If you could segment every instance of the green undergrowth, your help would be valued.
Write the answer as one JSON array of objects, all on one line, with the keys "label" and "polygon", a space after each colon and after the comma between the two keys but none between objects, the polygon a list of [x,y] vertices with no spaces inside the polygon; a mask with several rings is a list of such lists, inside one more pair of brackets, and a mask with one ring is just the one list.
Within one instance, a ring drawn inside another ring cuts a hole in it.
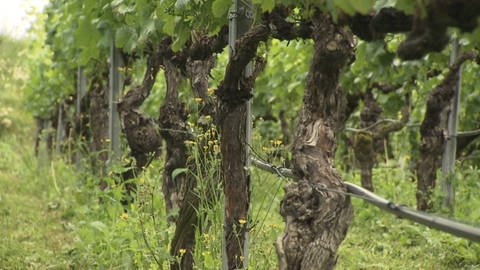
[{"label": "green undergrowth", "polygon": [[[75,235],[66,232],[63,220],[64,207],[63,203],[71,199],[61,199],[60,189],[69,189],[72,182],[60,180],[58,185],[54,185],[55,172],[61,164],[41,162],[35,158],[33,153],[34,139],[34,125],[32,116],[25,112],[23,104],[23,79],[26,75],[21,55],[25,47],[25,42],[15,40],[5,36],[0,36],[0,62],[2,66],[0,70],[0,269],[67,269],[69,264],[68,251]],[[65,165],[59,170],[65,173],[69,171]]]},{"label": "green undergrowth", "polygon": [[[50,163],[43,147],[38,159],[33,156],[32,123],[21,111],[14,110],[13,118],[21,120],[0,137],[0,243],[0,269],[167,269],[170,261],[180,259],[169,257],[169,244],[174,232],[174,226],[167,223],[161,185],[162,160],[154,161],[142,175],[134,180],[138,185],[138,190],[134,203],[125,208],[121,203],[123,187],[117,184],[113,176],[100,177],[93,174],[88,166],[78,167],[54,156]],[[480,245],[392,216],[356,198],[352,198],[355,210],[355,218],[346,239],[340,248],[337,269],[480,269]],[[284,228],[279,212],[279,206],[286,180],[252,168],[252,198],[249,269],[276,269],[275,240]],[[202,214],[204,224],[208,224],[203,231],[198,231],[195,258],[197,269],[220,269],[223,214],[221,188],[217,187],[216,201],[209,204],[203,203],[198,211]],[[397,162],[389,162],[374,170],[374,183],[378,194],[395,202],[415,207],[415,185],[406,169],[398,166]],[[480,186],[478,168],[466,167],[458,170],[455,218],[479,226]],[[256,154],[267,158],[281,143],[275,140],[263,142],[258,141],[254,147]],[[359,183],[358,175],[353,171],[343,175],[346,181]],[[98,188],[98,183],[102,180],[109,182],[109,188],[103,191]],[[201,184],[197,191],[201,194],[208,179],[199,179]],[[7,105],[17,109],[19,104],[15,98]]]},{"label": "green undergrowth", "polygon": [[[43,145],[39,158],[34,157],[33,148],[34,124],[31,117],[23,110],[20,80],[9,81],[1,84],[0,107],[1,112],[0,147],[0,269],[168,269],[171,261],[180,259],[169,257],[169,244],[174,232],[174,225],[167,223],[164,203],[161,190],[161,173],[163,169],[163,160],[155,160],[143,174],[133,181],[139,186],[133,203],[126,207],[122,206],[123,186],[116,184],[114,173],[101,177],[93,173],[90,167],[84,164],[78,167],[55,155],[50,160]],[[355,211],[355,217],[345,240],[340,249],[337,269],[480,269],[480,245],[392,216],[357,198],[352,198]],[[251,204],[249,269],[271,270],[276,268],[275,240],[282,231],[284,226],[279,210],[285,179],[252,168],[252,200]],[[213,202],[202,202],[198,212],[202,215],[203,230],[197,232],[197,243],[195,255],[196,269],[221,269],[221,249],[223,212],[221,187],[217,186]],[[400,162],[390,161],[374,170],[374,183],[378,194],[395,202],[415,207],[415,185],[407,168]],[[480,185],[478,168],[464,165],[457,170],[455,219],[480,227]],[[267,159],[281,147],[281,141],[269,139],[262,141],[259,134],[255,134],[255,154]],[[206,183],[214,178],[214,174],[199,180],[198,194],[203,194]],[[351,171],[343,174],[346,181],[359,183],[358,173]],[[102,179],[110,185],[103,191],[98,187]],[[433,210],[447,217],[447,213],[437,207]],[[212,159],[210,166],[218,166],[219,159]]]},{"label": "green undergrowth", "polygon": [[[110,177],[102,178],[110,183],[110,188],[104,191],[97,189],[100,178],[58,159],[53,162],[38,161],[33,156],[31,145],[18,143],[19,139],[14,136],[1,138],[0,208],[1,222],[0,269],[168,269],[169,261],[177,259],[169,256],[169,244],[175,227],[167,223],[161,191],[160,173],[163,165],[161,160],[154,162],[144,174],[135,180],[139,186],[138,194],[134,203],[125,209],[121,204],[122,188]],[[340,249],[337,269],[480,269],[480,245],[390,215],[356,198],[351,198],[355,208],[355,218],[346,239]],[[275,239],[283,230],[283,223],[278,211],[285,179],[253,169],[252,213],[250,240],[250,269],[276,269]],[[219,195],[217,202],[199,209],[206,217],[209,226],[203,231],[198,233],[197,251],[195,255],[198,269],[221,269],[221,243],[222,199]],[[374,179],[377,193],[398,203],[414,206],[414,183],[397,168],[384,167],[375,170]],[[455,218],[478,225],[480,221],[476,209],[479,204],[478,172],[474,167],[462,171],[458,178],[462,180],[457,189],[457,204]],[[354,173],[345,174],[345,179],[352,182],[359,182]]]},{"label": "green undergrowth", "polygon": [[[346,238],[340,249],[337,269],[469,269],[480,269],[480,244],[459,238],[389,214],[366,202],[357,198],[352,198],[355,211],[355,218]],[[433,209],[436,213],[432,213],[443,217],[455,219],[480,228],[480,220],[478,210],[480,203],[480,183],[478,179],[479,173],[477,168],[465,168],[461,173],[457,173],[456,200],[455,215],[441,214],[441,209]],[[403,169],[384,165],[374,171],[374,177],[375,193],[396,203],[415,209],[415,191],[416,183],[412,182],[408,174],[405,174]],[[359,178],[353,175],[346,175],[345,180],[359,184]]]}]

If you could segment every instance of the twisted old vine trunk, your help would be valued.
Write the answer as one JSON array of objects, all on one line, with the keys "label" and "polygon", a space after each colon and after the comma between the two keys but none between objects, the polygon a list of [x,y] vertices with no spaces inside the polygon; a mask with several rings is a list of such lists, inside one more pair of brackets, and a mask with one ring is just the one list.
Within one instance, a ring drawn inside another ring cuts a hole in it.
[{"label": "twisted old vine trunk", "polygon": [[446,110],[455,94],[455,86],[459,78],[458,71],[463,63],[467,60],[476,58],[476,54],[472,53],[467,53],[461,55],[454,63],[443,81],[431,91],[427,103],[425,115],[420,128],[421,141],[420,150],[420,155],[416,165],[417,183],[417,208],[420,210],[426,210],[432,207],[430,198],[432,191],[436,184],[436,172],[440,165],[440,158],[445,147],[446,135],[442,127],[442,123],[446,120],[442,118],[442,113]]},{"label": "twisted old vine trunk", "polygon": [[[135,166],[123,173],[122,172],[123,181],[136,177],[148,164],[152,158],[158,154],[161,146],[161,138],[156,124],[153,119],[143,114],[139,109],[142,104],[149,95],[152,88],[156,80],[156,77],[160,68],[161,60],[160,58],[161,48],[156,48],[155,52],[148,56],[147,61],[147,67],[142,84],[131,88],[122,98],[117,105],[120,116],[122,130],[125,135],[131,151],[131,155],[135,158]],[[126,187],[128,192],[136,190],[134,184],[128,184]]]},{"label": "twisted old vine trunk", "polygon": [[[168,59],[164,59],[164,69],[167,88],[166,94],[164,102],[160,108],[159,124],[162,129],[161,133],[166,142],[166,149],[165,166],[163,174],[163,183],[162,190],[165,200],[167,214],[171,213],[172,209],[179,209],[185,192],[189,188],[185,185],[188,181],[188,175],[184,173],[180,174],[174,178],[172,174],[175,169],[182,168],[186,168],[187,164],[187,158],[188,150],[185,141],[192,139],[186,128],[187,111],[185,105],[179,99],[179,90],[181,82],[184,78],[179,69]],[[171,222],[175,221],[174,217],[170,215],[166,219]]]},{"label": "twisted old vine trunk", "polygon": [[255,57],[259,42],[267,40],[270,30],[264,25],[258,25],[237,39],[234,53],[231,57],[226,68],[224,80],[220,84],[216,92],[219,101],[218,110],[218,126],[220,131],[221,143],[220,147],[222,158],[222,171],[225,199],[225,221],[224,226],[225,248],[228,269],[238,269],[244,267],[245,255],[244,247],[247,240],[246,236],[248,228],[250,196],[250,177],[246,167],[246,149],[247,144],[246,129],[247,102],[252,96],[252,91],[256,78],[264,65],[262,61],[258,61],[252,75],[248,77],[244,77],[243,73],[248,63]]},{"label": "twisted old vine trunk", "polygon": [[[90,100],[89,109],[89,118],[91,138],[90,149],[91,153],[96,153],[91,162],[94,169],[100,174],[104,174],[104,166],[108,158],[108,151],[107,153],[108,145],[107,141],[108,135],[108,89],[104,82],[108,80],[108,68],[102,68],[102,72],[94,77],[90,85],[90,90],[87,94]],[[106,188],[106,183],[101,182],[101,188]]]},{"label": "twisted old vine trunk", "polygon": [[[170,255],[179,259],[171,262],[170,266],[172,270],[176,269],[189,270],[194,269],[193,255],[196,241],[195,237],[197,230],[201,232],[205,224],[200,224],[205,214],[200,211],[202,201],[207,204],[211,204],[216,199],[214,189],[218,188],[218,172],[212,165],[213,149],[207,142],[217,139],[217,134],[211,130],[212,121],[216,116],[214,99],[208,95],[209,75],[215,63],[214,53],[220,52],[226,44],[225,35],[227,28],[223,27],[218,35],[210,37],[194,32],[196,38],[189,48],[177,54],[176,67],[183,72],[172,70],[173,66],[169,64],[165,66],[168,91],[173,92],[169,87],[180,86],[177,82],[181,72],[185,73],[190,82],[194,97],[201,100],[198,104],[198,126],[203,133],[211,135],[199,137],[193,150],[199,154],[193,159],[194,153],[185,147],[185,139],[194,140],[193,134],[189,134],[184,122],[180,123],[176,120],[182,119],[182,110],[172,111],[168,104],[179,104],[178,95],[168,95],[161,113],[160,121],[163,127],[175,125],[185,132],[176,135],[174,130],[163,130],[164,136],[167,140],[167,155],[170,147],[176,147],[177,154],[168,156],[167,163],[184,162],[183,166],[190,170],[187,174],[178,176],[183,183],[184,188],[177,189],[178,184],[176,179],[169,179],[173,182],[166,184],[173,188],[173,192],[178,194],[179,190],[182,201],[178,203],[179,213],[175,221],[175,232],[171,242]],[[199,195],[198,181],[203,181],[204,193]],[[162,115],[167,112],[176,113],[176,117]],[[168,191],[164,191],[167,195],[173,193]]]},{"label": "twisted old vine trunk", "polygon": [[301,114],[293,146],[293,159],[294,173],[299,178],[285,187],[285,196],[281,204],[281,213],[286,223],[285,231],[277,240],[277,251],[279,258],[279,269],[333,269],[336,263],[336,250],[344,238],[353,216],[353,211],[349,198],[343,194],[325,190],[325,188],[338,190],[342,192],[346,191],[341,178],[334,167],[333,162],[336,144],[336,135],[343,125],[345,114],[345,96],[338,85],[340,69],[346,65],[353,55],[352,36],[350,32],[333,24],[328,16],[317,12],[313,17],[314,54],[307,79],[307,85],[303,101],[304,105]]},{"label": "twisted old vine trunk", "polygon": [[374,188],[372,177],[372,170],[377,161],[377,155],[386,151],[384,144],[385,140],[387,140],[390,133],[400,130],[407,124],[409,117],[409,94],[406,95],[406,102],[402,109],[402,119],[393,121],[383,121],[379,118],[384,110],[377,103],[370,90],[369,89],[364,98],[364,108],[361,112],[360,116],[362,129],[353,136],[353,148],[356,161],[361,172],[361,186],[373,192]]},{"label": "twisted old vine trunk", "polygon": [[[211,165],[213,156],[211,150],[208,146],[207,139],[197,141],[195,147],[198,154],[196,163],[190,157],[186,165],[191,172],[186,175],[186,188],[176,221],[175,233],[171,242],[170,254],[174,257],[181,257],[179,261],[172,261],[170,268],[173,269],[191,270],[194,266],[193,255],[195,248],[195,238],[196,230],[201,231],[205,224],[201,224],[202,216],[200,209],[201,200],[211,203],[214,199],[213,193],[213,189],[217,187],[219,183],[215,181],[218,177],[212,176],[208,170],[214,170],[213,175],[217,173]],[[188,63],[187,72],[193,92],[195,98],[200,98],[199,107],[199,118],[208,116],[215,117],[215,109],[213,101],[208,96],[208,75],[213,67],[214,60],[211,56],[204,60],[193,60]],[[205,193],[202,195],[194,188],[198,186],[197,181],[204,181]],[[210,128],[210,124],[199,121],[198,125],[206,132]],[[208,140],[214,140],[214,133]],[[184,254],[180,253],[182,249],[186,250]]]}]

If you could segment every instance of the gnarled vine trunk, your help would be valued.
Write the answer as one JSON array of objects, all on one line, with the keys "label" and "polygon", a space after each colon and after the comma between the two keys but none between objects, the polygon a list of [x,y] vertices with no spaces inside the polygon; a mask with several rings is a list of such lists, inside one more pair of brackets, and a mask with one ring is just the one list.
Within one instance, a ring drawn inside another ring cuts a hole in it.
[{"label": "gnarled vine trunk", "polygon": [[[203,199],[209,203],[213,202],[213,188],[217,187],[218,183],[211,180],[217,179],[210,174],[208,170],[216,170],[210,166],[212,155],[212,150],[208,146],[207,136],[203,136],[203,140],[198,140],[195,146],[198,153],[196,162],[190,158],[186,165],[192,172],[186,175],[185,192],[179,211],[174,235],[171,243],[170,254],[174,257],[181,257],[179,261],[172,261],[170,268],[173,270],[192,270],[194,266],[193,255],[195,247],[195,233],[197,229],[201,232],[202,228],[204,224],[200,224],[201,217],[200,206],[200,195],[195,188],[198,184],[197,181],[206,181],[202,185],[206,187]],[[205,60],[193,60],[189,61],[187,71],[193,93],[195,98],[200,98],[198,114],[200,118],[208,116],[215,118],[215,109],[213,101],[208,96],[208,75],[213,67],[214,61],[213,57],[209,57]],[[211,134],[208,140],[213,142],[216,134],[207,133],[212,123],[200,123],[200,120],[198,124],[206,134]],[[184,255],[179,251],[185,250]],[[200,163],[200,166],[195,165]]]},{"label": "gnarled vine trunk", "polygon": [[409,117],[409,94],[406,95],[406,102],[402,110],[402,119],[393,121],[381,121],[380,116],[383,111],[374,98],[370,90],[368,91],[364,99],[365,106],[361,113],[361,124],[362,130],[355,134],[353,142],[353,147],[355,158],[358,163],[361,173],[361,186],[373,192],[374,188],[372,177],[372,171],[377,159],[377,155],[385,151],[386,151],[384,143],[387,140],[390,133],[402,129],[408,121]]},{"label": "gnarled vine trunk", "polygon": [[299,179],[285,187],[285,196],[281,204],[281,213],[286,223],[285,231],[277,240],[277,253],[279,257],[279,269],[295,270],[300,269],[333,269],[336,263],[336,250],[344,238],[353,216],[353,211],[349,198],[341,193],[333,192],[328,190],[346,191],[341,178],[334,167],[333,161],[336,145],[336,135],[343,126],[345,114],[345,96],[338,85],[340,69],[346,65],[353,55],[352,36],[350,32],[333,24],[328,16],[317,12],[312,19],[314,31],[314,53],[307,80],[307,85],[303,101],[304,105],[300,117],[299,126],[294,140],[293,151],[293,160],[294,172]]},{"label": "gnarled vine trunk", "polygon": [[[91,160],[92,166],[99,174],[103,174],[108,157],[108,144],[107,140],[108,136],[108,87],[102,83],[108,78],[108,69],[105,69],[105,71],[94,77],[91,83],[90,88],[87,94],[89,97],[90,102],[89,111],[89,125],[91,137],[90,150],[94,155]],[[102,189],[106,188],[106,183],[100,183]]]},{"label": "gnarled vine trunk", "polygon": [[[213,98],[209,96],[208,87],[209,74],[215,63],[214,53],[220,52],[226,44],[225,35],[226,28],[222,28],[218,35],[210,37],[194,32],[195,40],[188,49],[179,53],[180,58],[187,56],[186,61],[176,61],[177,67],[185,72],[189,80],[195,98],[200,99],[198,110],[198,124],[199,130],[204,132],[203,136],[196,141],[193,150],[198,152],[195,159],[186,157],[187,155],[194,156],[191,151],[186,152],[183,140],[192,139],[187,133],[184,122],[181,127],[185,132],[181,138],[171,130],[164,130],[167,141],[167,148],[178,146],[183,148],[176,150],[183,151],[185,158],[170,156],[179,160],[186,160],[184,165],[191,171],[179,180],[184,180],[181,196],[183,200],[179,204],[179,214],[175,221],[176,225],[175,232],[171,242],[170,255],[179,259],[171,262],[170,269],[190,270],[194,268],[193,254],[194,252],[196,231],[201,231],[205,224],[201,224],[203,214],[200,209],[202,199],[208,206],[215,200],[214,191],[218,186],[218,171],[211,166],[214,155],[212,155],[214,146],[208,143],[217,141],[218,135],[212,128],[213,121],[216,117],[215,104]],[[167,87],[179,87],[179,81],[175,78],[181,75],[177,71],[172,70],[166,73],[167,84],[174,84]],[[185,122],[185,117],[180,115],[181,111],[177,111],[177,119],[164,116],[160,120],[166,125],[182,125],[177,120],[181,118]],[[168,103],[179,103],[177,95],[167,95],[171,102],[166,101],[163,108],[169,111]],[[204,181],[203,185],[205,189],[202,198],[200,198],[197,181]],[[165,66],[166,70],[175,67]],[[171,93],[175,89],[168,89]],[[176,144],[173,139],[178,140]]]},{"label": "gnarled vine trunk", "polygon": [[[159,123],[162,130],[161,133],[166,142],[166,155],[165,166],[163,174],[163,184],[162,189],[165,200],[167,214],[171,213],[173,209],[179,209],[185,193],[189,189],[188,185],[191,185],[185,173],[178,174],[174,179],[172,174],[175,169],[186,168],[187,164],[187,156],[188,150],[185,141],[192,139],[186,127],[187,112],[184,104],[179,101],[179,90],[181,82],[184,78],[178,68],[168,59],[164,59],[164,70],[167,87],[166,96],[163,104],[160,109]],[[171,222],[175,221],[174,217],[169,215],[167,219]]]},{"label": "gnarled vine trunk", "polygon": [[250,196],[250,178],[246,167],[247,161],[246,153],[247,149],[246,127],[247,103],[252,96],[252,90],[256,77],[262,68],[262,61],[258,61],[252,75],[244,78],[244,71],[249,62],[255,57],[259,42],[267,40],[270,30],[264,25],[258,25],[253,28],[236,40],[235,51],[231,57],[227,66],[224,79],[220,84],[216,92],[219,101],[218,112],[218,124],[221,140],[220,149],[222,157],[222,174],[224,181],[225,209],[224,232],[226,268],[231,269],[243,269],[246,255],[244,249],[247,239],[247,232],[248,228]]},{"label": "gnarled vine trunk", "polygon": [[[147,65],[142,84],[132,87],[121,99],[117,104],[117,108],[119,113],[122,132],[124,133],[130,148],[130,153],[135,159],[135,164],[130,164],[130,168],[121,175],[124,182],[135,177],[146,168],[152,159],[156,158],[160,151],[162,141],[158,130],[158,126],[153,119],[141,112],[139,108],[149,95],[155,83],[161,62],[162,45],[160,44],[147,58]],[[127,195],[123,200],[123,203],[127,203],[132,200],[131,196],[136,192],[136,187],[135,183],[127,182],[125,188]]]},{"label": "gnarled vine trunk", "polygon": [[431,208],[432,204],[430,197],[433,189],[436,184],[436,172],[440,165],[440,157],[442,154],[445,146],[446,134],[442,127],[442,123],[447,120],[442,118],[442,114],[447,108],[455,94],[455,86],[459,77],[458,71],[464,61],[476,57],[471,52],[460,56],[451,67],[448,73],[443,81],[431,91],[427,102],[427,106],[424,118],[420,127],[421,140],[420,151],[420,155],[416,165],[417,183],[417,209],[424,210]]}]

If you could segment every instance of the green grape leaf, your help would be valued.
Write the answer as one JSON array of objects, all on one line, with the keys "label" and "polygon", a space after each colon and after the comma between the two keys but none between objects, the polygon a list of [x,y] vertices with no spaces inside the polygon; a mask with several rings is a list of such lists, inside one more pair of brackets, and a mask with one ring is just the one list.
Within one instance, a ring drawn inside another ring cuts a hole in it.
[{"label": "green grape leaf", "polygon": [[266,12],[272,11],[275,6],[275,0],[264,0],[258,1],[259,0],[253,2],[256,3],[260,4],[262,11],[268,11]]},{"label": "green grape leaf", "polygon": [[175,27],[177,20],[178,22],[178,17],[167,15],[166,14],[163,16],[167,17],[165,19],[165,23],[163,29],[164,32],[169,35],[172,36],[175,34]]},{"label": "green grape leaf", "polygon": [[119,5],[115,10],[121,15],[124,15],[128,13],[134,12],[135,10],[134,6],[129,6],[125,4],[123,4]]},{"label": "green grape leaf", "polygon": [[351,15],[355,14],[356,9],[352,5],[350,0],[335,0],[335,5],[342,10],[348,14]]},{"label": "green grape leaf", "polygon": [[190,1],[191,0],[177,0],[175,4],[175,8],[180,9],[185,7]]},{"label": "green grape leaf", "polygon": [[131,28],[126,26],[122,26],[116,30],[115,37],[115,42],[117,47],[121,48],[125,46],[125,45],[129,40],[133,33],[131,32],[133,32]]},{"label": "green grape leaf", "polygon": [[226,16],[227,13],[229,9],[232,4],[232,1],[230,0],[215,0],[212,5],[212,12],[215,17],[219,18],[225,16]]},{"label": "green grape leaf", "polygon": [[408,14],[412,14],[415,12],[416,6],[416,2],[418,1],[412,0],[397,0],[396,4],[395,5],[396,8],[401,10]]},{"label": "green grape leaf", "polygon": [[90,60],[88,59],[93,59],[97,58],[100,52],[97,47],[97,41],[101,38],[101,34],[99,32],[96,28],[86,16],[80,20],[77,30],[73,32],[74,39],[77,47],[81,49],[79,57],[80,64],[85,64]]},{"label": "green grape leaf", "polygon": [[350,5],[358,12],[364,14],[368,13],[373,7],[374,3],[375,5],[376,0],[350,0]]},{"label": "green grape leaf", "polygon": [[172,46],[172,50],[175,51],[179,51],[190,37],[191,33],[189,29],[189,25],[185,23],[177,23],[176,27],[175,28],[176,38],[173,43]]}]

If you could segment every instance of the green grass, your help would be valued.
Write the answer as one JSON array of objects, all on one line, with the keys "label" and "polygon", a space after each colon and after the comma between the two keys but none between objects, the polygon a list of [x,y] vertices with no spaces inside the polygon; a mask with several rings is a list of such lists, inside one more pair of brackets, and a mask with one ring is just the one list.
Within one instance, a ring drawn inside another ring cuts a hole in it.
[{"label": "green grass", "polygon": [[[63,218],[65,207],[61,202],[59,193],[55,191],[52,181],[52,172],[59,166],[55,164],[48,164],[40,162],[33,155],[34,135],[34,127],[33,118],[24,109],[22,88],[26,72],[25,63],[18,56],[26,46],[25,42],[12,39],[5,36],[0,36],[0,60],[2,64],[0,80],[0,243],[0,269],[66,269],[69,263],[68,255],[74,236],[65,229],[65,222]],[[66,188],[67,182],[61,186]]]},{"label": "green grass", "polygon": [[64,206],[58,205],[58,201],[52,201],[51,183],[44,182],[49,178],[37,176],[49,174],[45,169],[37,168],[36,160],[33,159],[32,151],[27,148],[32,145],[24,146],[16,139],[0,141],[0,200],[0,224],[1,228],[0,239],[0,269],[29,269],[50,268],[65,269],[69,259],[65,257],[74,236],[65,232],[64,223],[62,218]]},{"label": "green grass", "polygon": [[[125,210],[121,205],[122,187],[114,184],[114,180],[109,177],[102,178],[110,183],[111,188],[104,191],[97,189],[101,178],[91,173],[88,167],[78,170],[72,165],[57,157],[49,161],[43,150],[39,160],[33,156],[34,123],[22,104],[21,80],[9,80],[1,85],[0,108],[10,108],[0,117],[11,120],[11,124],[0,129],[0,269],[167,269],[171,259],[168,253],[170,241],[175,228],[167,223],[161,188],[162,160],[154,161],[143,175],[135,180],[139,185],[138,195],[134,204]],[[355,218],[346,239],[340,248],[337,269],[480,269],[480,245],[392,216],[356,198],[351,198],[355,208]],[[252,229],[250,235],[250,269],[276,269],[276,258],[274,242],[283,229],[283,222],[278,210],[283,193],[284,179],[252,168]],[[203,207],[198,211],[205,213],[209,226],[198,234],[197,251],[195,255],[197,269],[220,269],[223,210],[221,194],[215,204]],[[407,168],[391,167],[397,163],[391,161],[388,168],[384,164],[374,171],[374,181],[377,193],[398,203],[415,206],[415,183],[410,181]],[[480,185],[478,168],[465,166],[457,171],[457,196],[455,218],[480,226]],[[255,149],[261,149],[264,144],[267,151],[272,146],[267,142],[261,143],[257,133]],[[358,176],[352,172],[344,174],[345,180],[358,183]]]},{"label": "green grass", "polygon": [[[337,269],[464,269],[480,269],[480,244],[459,238],[392,215],[380,210],[374,206],[358,199],[352,199],[355,210],[355,218],[345,241],[340,249]],[[379,168],[374,171],[374,182],[377,193],[400,204],[404,204],[415,209],[415,184],[398,168]],[[476,208],[478,208],[479,203],[480,188],[464,190],[463,186],[478,182],[478,170],[473,170],[477,177],[463,182],[457,188],[457,210],[454,218],[462,220],[466,223],[480,225]],[[359,182],[356,178],[347,176],[346,181]]]}]

